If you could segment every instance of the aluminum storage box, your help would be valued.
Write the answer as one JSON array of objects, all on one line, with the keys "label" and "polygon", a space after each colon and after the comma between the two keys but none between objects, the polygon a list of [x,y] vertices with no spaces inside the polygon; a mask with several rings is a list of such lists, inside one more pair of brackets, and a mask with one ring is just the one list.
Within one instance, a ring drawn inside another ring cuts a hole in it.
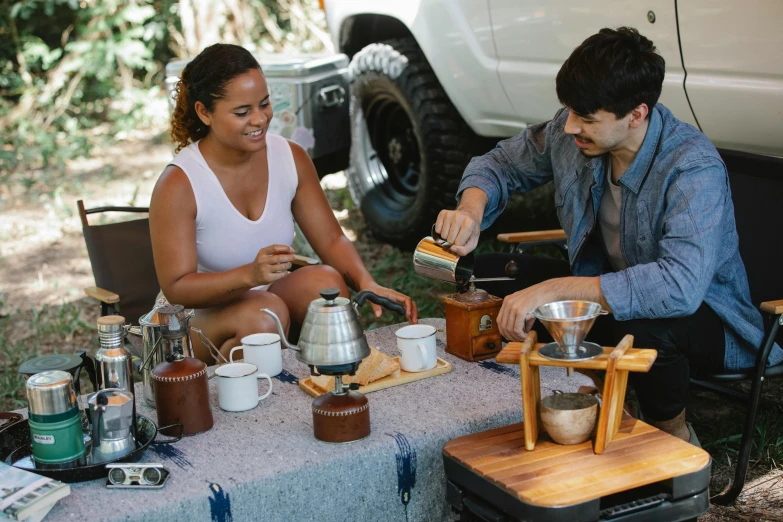
[{"label": "aluminum storage box", "polygon": [[[350,143],[349,106],[348,99],[350,82],[348,71],[349,58],[343,54],[311,55],[254,54],[262,67],[268,85],[274,116],[269,129],[270,133],[281,135],[302,146],[314,161],[321,176],[347,168]],[[166,91],[172,93],[182,71],[190,60],[177,60],[166,65]]]}]

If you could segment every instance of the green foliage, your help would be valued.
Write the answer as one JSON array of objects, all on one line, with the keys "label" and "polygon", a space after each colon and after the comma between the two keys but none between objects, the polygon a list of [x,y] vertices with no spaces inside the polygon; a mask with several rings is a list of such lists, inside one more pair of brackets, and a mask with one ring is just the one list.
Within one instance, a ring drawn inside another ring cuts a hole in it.
[{"label": "green foliage", "polygon": [[0,7],[0,18],[5,28],[0,34],[2,67],[0,71],[0,120],[8,131],[0,135],[0,180],[20,183],[28,188],[43,180],[37,170],[61,166],[66,160],[88,154],[92,146],[101,142],[101,136],[111,135],[118,129],[144,125],[152,119],[145,109],[151,97],[164,98],[159,83],[162,64],[174,55],[168,49],[169,28],[177,25],[170,0],[141,0],[134,2],[123,0],[24,0],[13,2],[6,0]]},{"label": "green foliage", "polygon": [[220,41],[239,43],[254,51],[320,51],[328,38],[323,14],[315,0],[237,0],[231,4],[209,0],[190,0],[182,4],[175,0],[3,0],[0,5],[0,123],[5,132],[0,135],[0,197],[7,196],[11,186],[28,190],[53,185],[64,163],[70,159],[89,155],[93,147],[108,144],[139,128],[152,127],[160,133],[168,122],[168,99],[164,90],[164,67],[171,59],[191,57],[208,44]]}]

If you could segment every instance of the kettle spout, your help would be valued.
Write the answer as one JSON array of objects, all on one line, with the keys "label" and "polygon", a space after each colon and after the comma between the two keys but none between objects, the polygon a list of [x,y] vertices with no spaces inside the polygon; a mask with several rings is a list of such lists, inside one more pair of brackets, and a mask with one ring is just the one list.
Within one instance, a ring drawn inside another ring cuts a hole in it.
[{"label": "kettle spout", "polygon": [[275,313],[270,310],[265,308],[266,309],[261,309],[261,311],[271,316],[275,323],[281,340],[281,344],[286,348],[299,352],[300,350],[298,346],[290,344],[286,339],[284,329],[278,317]]}]

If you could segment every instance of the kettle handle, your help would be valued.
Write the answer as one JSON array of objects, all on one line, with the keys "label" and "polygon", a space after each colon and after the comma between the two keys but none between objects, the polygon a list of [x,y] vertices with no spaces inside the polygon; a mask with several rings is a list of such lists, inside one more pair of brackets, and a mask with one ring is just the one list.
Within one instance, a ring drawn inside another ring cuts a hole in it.
[{"label": "kettle handle", "polygon": [[400,315],[405,315],[405,308],[400,304],[385,297],[380,296],[368,290],[362,290],[355,295],[353,299],[357,306],[361,306],[368,300],[383,307]]},{"label": "kettle handle", "polygon": [[93,387],[94,392],[99,390],[96,372],[96,366],[94,360],[87,355],[84,350],[78,352],[79,357],[82,359],[82,363],[77,374],[77,379],[80,377],[81,367],[84,367],[87,372],[89,380]]}]

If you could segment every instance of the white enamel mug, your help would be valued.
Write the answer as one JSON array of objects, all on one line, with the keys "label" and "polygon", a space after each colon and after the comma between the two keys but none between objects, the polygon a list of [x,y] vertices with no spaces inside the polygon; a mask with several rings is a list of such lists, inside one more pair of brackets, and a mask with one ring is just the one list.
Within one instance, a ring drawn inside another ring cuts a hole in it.
[{"label": "white enamel mug", "polygon": [[236,350],[243,350],[243,361],[257,366],[259,370],[259,378],[265,374],[269,376],[275,376],[281,373],[282,369],[282,349],[279,335],[275,333],[258,333],[243,337],[241,341],[242,345],[231,349],[229,358],[230,362],[234,362],[233,355]]},{"label": "white enamel mug", "polygon": [[400,365],[403,370],[409,372],[418,372],[428,370],[434,368],[437,363],[436,336],[436,330],[433,326],[420,324],[421,325],[411,325],[401,328],[395,332],[397,339],[397,345],[401,354],[400,361]]},{"label": "white enamel mug", "polygon": [[[218,399],[220,408],[227,411],[245,411],[256,407],[260,401],[269,396],[272,391],[272,381],[268,375],[258,373],[258,368],[253,364],[241,362],[223,364],[214,371],[217,379]],[[269,384],[269,388],[265,395],[259,396],[257,376],[266,379]]]}]

